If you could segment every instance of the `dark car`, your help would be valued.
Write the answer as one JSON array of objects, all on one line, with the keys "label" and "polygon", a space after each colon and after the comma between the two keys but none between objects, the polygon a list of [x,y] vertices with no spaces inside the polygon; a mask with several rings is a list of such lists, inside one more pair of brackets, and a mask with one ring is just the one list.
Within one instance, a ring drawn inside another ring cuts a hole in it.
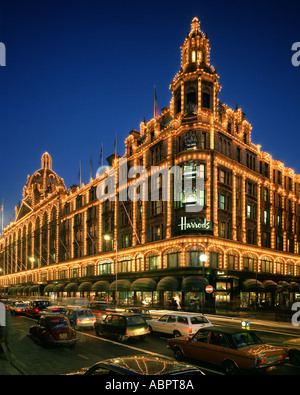
[{"label": "dark car", "polygon": [[178,362],[169,358],[157,357],[149,355],[138,355],[136,356],[129,356],[110,359],[99,362],[88,368],[84,368],[77,372],[69,373],[69,375],[204,375],[204,373],[198,368],[192,365]]},{"label": "dark car", "polygon": [[10,311],[12,315],[20,315],[25,314],[25,312],[28,306],[28,304],[23,302],[17,301],[18,302],[13,302],[10,306]]},{"label": "dark car", "polygon": [[29,332],[33,339],[44,347],[49,346],[70,346],[75,345],[78,339],[76,332],[71,326],[70,322],[65,316],[61,315],[41,315],[35,325],[30,327]]},{"label": "dark car", "polygon": [[97,301],[95,302],[91,302],[88,304],[88,308],[91,309],[96,318],[99,319],[105,318],[105,316],[109,313],[116,312],[116,307],[111,304],[104,303],[102,302]]},{"label": "dark car", "polygon": [[237,329],[219,326],[212,326],[201,329],[192,337],[180,337],[169,339],[168,344],[169,348],[174,351],[174,355],[177,360],[182,361],[186,358],[203,361],[223,367],[226,374],[236,374],[242,371],[262,371],[272,367],[281,365],[286,362],[286,352],[284,348],[265,344],[255,331]]},{"label": "dark car", "polygon": [[153,319],[153,317],[151,315],[149,310],[141,307],[130,307],[125,309],[125,312],[128,312],[138,314],[142,316],[147,321]]},{"label": "dark car", "polygon": [[51,302],[43,300],[32,300],[34,301],[30,301],[28,306],[25,311],[25,314],[30,317],[37,318],[41,315],[44,309],[51,305]]},{"label": "dark car", "polygon": [[105,335],[117,337],[118,341],[124,341],[130,337],[138,337],[144,339],[146,335],[150,333],[148,324],[142,316],[137,314],[131,313],[113,313],[107,315],[103,321],[97,321],[95,324],[95,330],[97,335],[100,336]]}]

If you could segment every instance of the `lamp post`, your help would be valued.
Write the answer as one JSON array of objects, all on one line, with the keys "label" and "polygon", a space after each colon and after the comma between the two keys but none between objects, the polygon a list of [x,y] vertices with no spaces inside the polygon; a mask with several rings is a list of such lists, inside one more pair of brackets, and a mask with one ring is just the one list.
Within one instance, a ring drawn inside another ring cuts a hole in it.
[{"label": "lamp post", "polygon": [[204,314],[204,302],[205,296],[204,285],[205,281],[204,272],[204,263],[205,263],[207,259],[207,255],[203,254],[200,255],[200,260],[202,263],[202,294],[202,314]]},{"label": "lamp post", "polygon": [[[117,248],[117,238],[116,241],[116,245],[115,243],[116,250],[115,267],[115,271],[116,287],[116,300],[115,302],[117,307],[118,302],[117,297],[118,299],[117,288],[117,281],[118,269],[117,264],[118,266],[117,257],[118,257],[117,252],[118,251]],[[106,234],[105,236],[104,234],[104,239],[107,241],[112,239],[111,236]]]},{"label": "lamp post", "polygon": [[[32,264],[33,263],[35,262],[35,258],[34,257],[30,257],[29,260]],[[38,296],[40,296],[40,285],[38,280]],[[38,279],[39,277],[39,272],[38,274]],[[39,269],[39,266],[38,267]]]}]

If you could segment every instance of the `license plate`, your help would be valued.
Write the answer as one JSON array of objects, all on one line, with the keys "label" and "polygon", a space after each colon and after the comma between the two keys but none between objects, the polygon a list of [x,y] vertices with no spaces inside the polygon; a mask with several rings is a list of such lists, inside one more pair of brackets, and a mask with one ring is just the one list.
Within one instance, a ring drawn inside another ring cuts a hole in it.
[{"label": "license plate", "polygon": [[67,339],[67,334],[60,334],[60,339]]}]

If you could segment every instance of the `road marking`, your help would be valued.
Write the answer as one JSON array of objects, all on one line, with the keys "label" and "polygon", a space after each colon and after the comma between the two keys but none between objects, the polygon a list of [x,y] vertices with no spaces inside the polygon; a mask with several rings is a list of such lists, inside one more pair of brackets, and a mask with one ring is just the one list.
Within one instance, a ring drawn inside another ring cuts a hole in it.
[{"label": "road marking", "polygon": [[89,358],[81,354],[76,354],[82,358],[87,359],[88,361]]}]

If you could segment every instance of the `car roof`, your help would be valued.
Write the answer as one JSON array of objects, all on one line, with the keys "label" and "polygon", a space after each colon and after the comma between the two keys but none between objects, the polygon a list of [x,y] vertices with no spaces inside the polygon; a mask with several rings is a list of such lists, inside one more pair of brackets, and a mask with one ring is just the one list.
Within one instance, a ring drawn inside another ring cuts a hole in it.
[{"label": "car roof", "polygon": [[145,374],[150,375],[161,375],[170,374],[178,372],[188,372],[195,371],[203,373],[199,367],[183,362],[179,362],[173,359],[166,357],[161,357],[145,354],[147,355],[141,355],[129,356],[114,358],[98,362],[99,366],[121,369],[119,370],[130,372],[130,374],[141,375]]},{"label": "car roof", "polygon": [[220,332],[227,334],[232,334],[244,332],[248,332],[252,333],[255,331],[251,330],[247,330],[242,328],[238,328],[222,326],[218,326],[212,325],[214,326],[204,327],[206,328],[202,328],[198,331],[208,331],[206,330]]},{"label": "car roof", "polygon": [[126,312],[110,312],[106,315],[110,315],[125,316],[136,316],[140,317],[142,315],[133,312],[129,312],[125,311]]}]

